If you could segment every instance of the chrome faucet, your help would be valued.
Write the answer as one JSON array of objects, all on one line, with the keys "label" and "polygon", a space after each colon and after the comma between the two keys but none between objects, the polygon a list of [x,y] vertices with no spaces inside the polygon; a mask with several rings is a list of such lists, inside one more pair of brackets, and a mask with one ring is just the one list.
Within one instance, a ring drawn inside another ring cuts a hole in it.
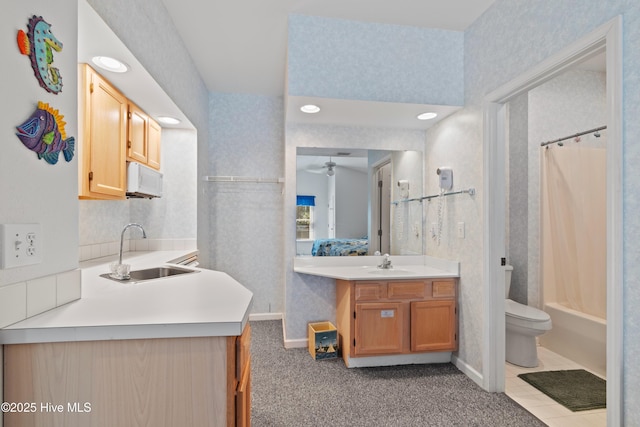
[{"label": "chrome faucet", "polygon": [[385,269],[389,269],[393,268],[391,261],[389,258],[389,254],[384,254],[382,262],[379,266],[378,264],[378,268]]},{"label": "chrome faucet", "polygon": [[119,261],[119,265],[123,264],[122,263],[123,247],[123,243],[124,235],[126,230],[131,227],[135,227],[139,228],[142,232],[143,234],[143,238],[147,237],[144,229],[141,224],[134,223],[130,223],[125,226],[122,231],[121,236],[120,242]]}]

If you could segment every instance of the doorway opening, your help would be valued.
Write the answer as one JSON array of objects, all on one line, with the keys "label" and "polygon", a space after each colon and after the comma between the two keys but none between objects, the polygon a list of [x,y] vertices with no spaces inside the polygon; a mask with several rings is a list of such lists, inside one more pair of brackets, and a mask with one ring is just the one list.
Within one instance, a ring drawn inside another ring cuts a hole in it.
[{"label": "doorway opening", "polygon": [[505,362],[504,264],[506,260],[505,235],[505,146],[508,138],[507,121],[507,106],[508,102],[561,74],[575,65],[603,52],[606,52],[606,107],[607,143],[606,166],[606,273],[607,319],[606,333],[607,419],[608,425],[620,425],[622,417],[622,248],[622,187],[621,183],[622,147],[622,117],[621,110],[622,88],[622,61],[621,18],[617,17],[591,33],[485,97],[484,146],[484,169],[485,173],[484,196],[484,310],[483,387],[490,391],[504,391],[505,375]]},{"label": "doorway opening", "polygon": [[372,203],[370,231],[370,246],[369,255],[374,255],[377,251],[381,254],[387,254],[391,253],[390,231],[391,227],[391,218],[389,206],[391,205],[391,186],[392,168],[391,157],[388,156],[383,159],[373,166],[372,179],[371,187]]}]

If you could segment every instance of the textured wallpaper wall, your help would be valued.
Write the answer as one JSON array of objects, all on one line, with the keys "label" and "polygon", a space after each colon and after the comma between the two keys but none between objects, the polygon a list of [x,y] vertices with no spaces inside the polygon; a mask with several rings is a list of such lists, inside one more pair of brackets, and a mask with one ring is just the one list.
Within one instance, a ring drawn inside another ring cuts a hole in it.
[{"label": "textured wallpaper wall", "polygon": [[403,26],[360,22],[311,16],[290,15],[288,34],[288,95],[300,95],[346,99],[450,105],[463,105],[463,32]]},{"label": "textured wallpaper wall", "polygon": [[143,225],[150,239],[184,239],[196,237],[196,202],[197,192],[196,187],[197,141],[195,131],[171,129],[164,129],[162,136],[162,154],[161,167],[164,174],[163,197],[155,199],[131,199],[118,201],[80,200],[79,220],[80,246],[118,241],[124,225],[130,222],[137,222]]},{"label": "textured wallpaper wall", "polygon": [[[640,266],[636,261],[640,255],[640,244],[634,236],[640,235],[640,217],[632,213],[640,210],[640,175],[636,166],[640,155],[640,145],[636,143],[640,135],[640,122],[636,119],[640,114],[640,51],[637,44],[640,39],[640,9],[634,0],[615,0],[604,2],[590,2],[587,8],[582,0],[545,1],[541,0],[498,0],[465,33],[465,111],[461,113],[469,115],[474,123],[468,130],[468,150],[455,153],[469,159],[468,153],[481,149],[482,113],[481,104],[483,96],[519,75],[546,58],[620,14],[623,19],[623,105],[624,163],[623,167],[624,237],[624,364],[625,420],[628,425],[640,423],[640,367],[634,362],[640,355],[640,310],[640,291],[635,285],[640,279]],[[481,168],[482,155],[474,161],[477,170],[476,181],[482,180]],[[481,358],[468,357],[475,367],[481,370]],[[474,319],[479,325],[483,320],[479,311]],[[482,246],[479,241],[475,251],[481,254]],[[471,349],[474,354],[481,354],[481,348]],[[482,275],[479,266],[475,275]]]},{"label": "textured wallpaper wall", "polygon": [[[212,268],[226,272],[254,293],[252,313],[284,312],[283,246],[284,242],[283,201],[283,183],[234,183],[206,182],[210,215],[208,219],[211,232],[206,243],[210,248]],[[210,103],[210,141],[209,176],[240,176],[262,178],[278,178],[284,176],[284,107],[282,98],[254,95],[212,93]]]}]

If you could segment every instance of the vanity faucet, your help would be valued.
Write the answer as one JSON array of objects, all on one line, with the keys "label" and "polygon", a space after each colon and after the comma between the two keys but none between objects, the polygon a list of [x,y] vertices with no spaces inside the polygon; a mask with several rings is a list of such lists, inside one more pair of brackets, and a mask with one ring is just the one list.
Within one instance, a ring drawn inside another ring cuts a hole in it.
[{"label": "vanity faucet", "polygon": [[390,269],[392,268],[391,261],[389,258],[389,254],[385,254],[383,257],[382,263],[378,267],[382,269]]},{"label": "vanity faucet", "polygon": [[139,224],[135,223],[126,224],[122,231],[121,235],[120,244],[119,256],[119,260],[118,264],[121,265],[122,263],[123,247],[123,243],[124,235],[126,230],[131,227],[135,227],[139,228],[142,232],[143,236],[143,238],[147,238],[144,228]]}]

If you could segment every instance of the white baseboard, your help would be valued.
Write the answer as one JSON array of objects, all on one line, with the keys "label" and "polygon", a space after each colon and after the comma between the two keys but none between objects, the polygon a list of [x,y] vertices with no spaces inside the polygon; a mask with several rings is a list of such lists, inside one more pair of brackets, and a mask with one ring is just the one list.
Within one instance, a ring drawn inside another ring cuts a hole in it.
[{"label": "white baseboard", "polygon": [[307,348],[308,346],[308,339],[297,339],[293,340],[285,340],[284,345],[285,349],[298,348]]},{"label": "white baseboard", "polygon": [[358,357],[354,358],[348,357],[347,368],[375,367],[382,366],[389,366],[415,364],[426,364],[447,363],[451,363],[451,352],[437,352],[433,353],[420,353],[385,356],[378,356]]},{"label": "white baseboard", "polygon": [[283,318],[283,314],[281,313],[254,313],[249,315],[249,320],[252,321],[256,321],[277,320],[282,320]]},{"label": "white baseboard", "polygon": [[451,362],[462,372],[468,377],[481,387],[483,388],[483,378],[482,374],[477,371],[472,367],[465,362],[460,359],[455,355],[452,355]]}]

